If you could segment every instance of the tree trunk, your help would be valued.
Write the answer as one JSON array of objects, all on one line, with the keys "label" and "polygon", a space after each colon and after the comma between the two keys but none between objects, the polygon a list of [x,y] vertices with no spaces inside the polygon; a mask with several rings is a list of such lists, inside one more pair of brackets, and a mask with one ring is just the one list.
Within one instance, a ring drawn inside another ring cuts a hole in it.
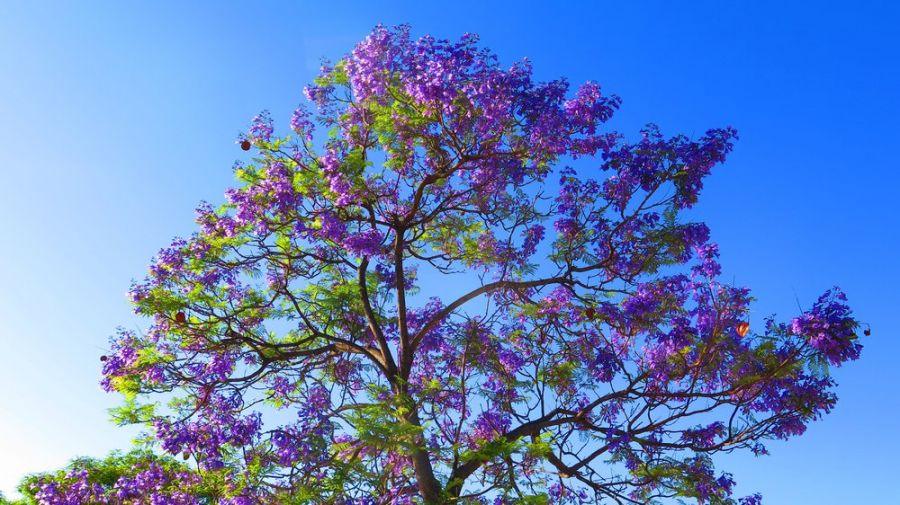
[{"label": "tree trunk", "polygon": [[[424,500],[425,505],[439,505],[442,503],[441,498],[441,485],[435,477],[434,470],[427,451],[424,447],[424,439],[420,439],[411,456],[416,476],[418,488]],[[415,411],[409,416],[408,421],[416,426],[421,426],[418,415]]]}]

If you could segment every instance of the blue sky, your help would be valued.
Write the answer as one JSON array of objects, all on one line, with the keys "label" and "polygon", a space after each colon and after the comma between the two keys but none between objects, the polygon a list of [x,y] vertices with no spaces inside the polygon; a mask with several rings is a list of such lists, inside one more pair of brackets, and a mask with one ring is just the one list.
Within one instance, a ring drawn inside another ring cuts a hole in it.
[{"label": "blue sky", "polygon": [[322,3],[154,2],[133,8],[117,2],[0,2],[0,385],[0,489],[8,494],[24,473],[58,467],[75,455],[99,456],[114,448],[127,448],[133,431],[109,425],[106,410],[118,400],[99,391],[99,357],[116,325],[140,329],[145,324],[133,317],[124,295],[131,279],[143,276],[151,256],[173,237],[192,231],[193,208],[200,199],[218,202],[232,180],[230,165],[240,154],[232,140],[257,111],[269,108],[283,127],[323,57],[338,58],[377,23],[410,22],[415,33],[454,38],[473,31],[507,63],[527,55],[540,78],[594,79],[625,101],[612,126],[631,135],[651,120],[668,133],[700,134],[711,126],[735,125],[742,137],[728,163],[710,177],[694,216],[707,222],[720,245],[726,278],[752,287],[759,301],[751,318],[757,322],[774,311],[788,317],[834,283],[844,287],[859,317],[873,327],[861,360],[837,371],[840,401],[835,411],[797,440],[773,445],[770,457],[728,456],[720,465],[734,473],[741,493],[762,492],[768,505],[882,503],[894,496],[900,439],[894,432],[900,417],[897,326],[900,243],[897,206],[900,91],[900,9],[892,2],[561,2],[358,2]]}]

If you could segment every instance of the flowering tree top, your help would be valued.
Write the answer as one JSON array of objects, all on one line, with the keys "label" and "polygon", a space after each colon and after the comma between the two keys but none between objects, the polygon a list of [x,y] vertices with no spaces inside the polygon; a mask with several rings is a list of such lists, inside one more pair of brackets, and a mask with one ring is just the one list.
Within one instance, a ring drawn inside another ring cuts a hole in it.
[{"label": "flowering tree top", "polygon": [[[201,478],[222,483],[217,494],[180,494],[175,503],[426,503],[652,503],[674,497],[706,504],[757,504],[760,497],[732,498],[732,475],[714,470],[713,454],[743,449],[765,453],[764,441],[797,435],[836,403],[828,367],[859,357],[855,322],[840,290],[831,290],[789,324],[768,320],[759,331],[748,332],[749,290],[718,282],[717,250],[705,225],[684,220],[682,211],[696,203],[705,177],[731,151],[735,130],[713,128],[697,139],[664,136],[651,124],[635,143],[603,126],[621,103],[590,82],[573,89],[565,80],[534,82],[526,60],[506,68],[470,34],[455,42],[410,36],[408,27],[378,27],[339,62],[325,66],[306,94],[316,111],[300,108],[292,115],[292,137],[276,137],[268,114],[259,115],[239,141],[255,158],[235,168],[239,184],[219,209],[203,203],[198,210],[199,231],[161,251],[145,279],[130,290],[137,312],[153,319],[145,335],[121,331],[104,360],[104,387],[127,395],[120,420],[148,424],[163,450],[194,463]],[[564,166],[573,157],[594,160],[595,169],[576,171]],[[97,488],[95,500],[115,494],[115,483]]]}]

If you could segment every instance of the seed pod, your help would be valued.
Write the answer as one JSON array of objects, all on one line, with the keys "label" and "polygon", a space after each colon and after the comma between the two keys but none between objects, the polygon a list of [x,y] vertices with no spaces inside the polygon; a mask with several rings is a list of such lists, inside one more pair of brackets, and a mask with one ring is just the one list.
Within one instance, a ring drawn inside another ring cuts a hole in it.
[{"label": "seed pod", "polygon": [[749,323],[745,321],[738,323],[736,330],[737,332],[740,337],[744,337],[748,332],[750,327]]},{"label": "seed pod", "polygon": [[589,319],[593,319],[595,316],[595,309],[592,307],[588,307],[584,312],[585,317]]},{"label": "seed pod", "polygon": [[106,362],[109,358],[107,357],[109,356],[104,355],[100,356],[100,362]]},{"label": "seed pod", "polygon": [[180,324],[184,324],[186,321],[186,315],[182,312],[180,311],[176,314],[175,318],[176,322]]},{"label": "seed pod", "polygon": [[247,140],[243,140],[240,144],[241,149],[245,151],[246,151],[250,150],[251,146],[251,143]]}]

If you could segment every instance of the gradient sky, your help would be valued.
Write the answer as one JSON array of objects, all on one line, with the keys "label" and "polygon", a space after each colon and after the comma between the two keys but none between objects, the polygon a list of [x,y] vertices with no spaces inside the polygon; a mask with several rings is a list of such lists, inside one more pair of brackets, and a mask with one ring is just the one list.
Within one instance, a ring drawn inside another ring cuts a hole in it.
[{"label": "gradient sky", "polygon": [[873,327],[861,360],[836,371],[841,399],[836,409],[799,439],[771,445],[772,455],[761,459],[743,455],[720,458],[720,467],[734,472],[740,493],[762,492],[767,505],[886,503],[896,499],[900,423],[898,309],[900,238],[897,206],[900,97],[900,10],[895,2],[524,2],[345,2],[195,2],[148,2],[140,7],[124,7],[125,2],[0,2],[0,434],[0,490],[9,494],[24,473],[59,467],[76,455],[100,456],[115,448],[127,448],[134,431],[110,425],[106,411],[119,400],[99,390],[99,358],[114,327],[145,328],[132,314],[124,295],[132,278],[142,277],[152,256],[173,237],[193,231],[193,209],[201,198],[217,203],[232,180],[231,164],[241,154],[232,141],[255,113],[268,108],[283,127],[323,56],[337,59],[376,24],[412,23],[414,33],[453,38],[476,31],[506,64],[527,55],[540,79],[566,76],[574,83],[593,78],[625,101],[612,126],[631,135],[651,120],[665,132],[697,136],[711,126],[734,125],[742,137],[728,163],[710,177],[694,215],[708,223],[721,249],[725,279],[751,286],[759,300],[750,318],[755,324],[774,311],[788,318],[834,283],[844,287],[859,318]]}]

